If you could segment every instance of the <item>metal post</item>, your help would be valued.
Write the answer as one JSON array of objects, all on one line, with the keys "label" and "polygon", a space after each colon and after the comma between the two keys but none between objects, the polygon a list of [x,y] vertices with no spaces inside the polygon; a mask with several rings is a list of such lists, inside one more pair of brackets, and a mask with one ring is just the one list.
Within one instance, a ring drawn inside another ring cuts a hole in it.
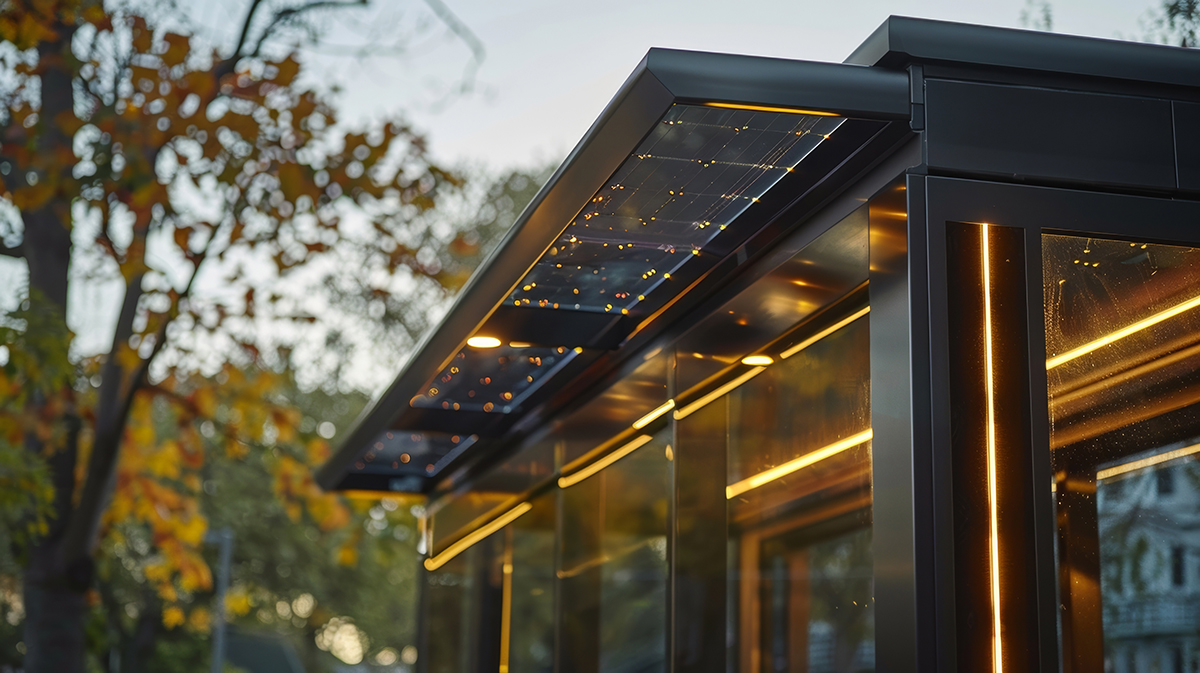
[{"label": "metal post", "polygon": [[218,545],[219,558],[213,619],[212,662],[211,669],[212,673],[221,673],[224,667],[226,648],[225,596],[228,589],[234,535],[231,528],[224,527],[218,530],[208,532],[204,538],[207,543]]}]

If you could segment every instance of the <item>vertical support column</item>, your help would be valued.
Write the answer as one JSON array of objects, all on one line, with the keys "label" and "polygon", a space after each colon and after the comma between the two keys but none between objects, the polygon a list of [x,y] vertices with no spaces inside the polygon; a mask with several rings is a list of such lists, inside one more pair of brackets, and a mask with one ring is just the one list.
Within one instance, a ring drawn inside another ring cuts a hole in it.
[{"label": "vertical support column", "polygon": [[1040,668],[1037,604],[1037,524],[1031,486],[1032,466],[1030,386],[1024,229],[992,223],[945,223],[948,266],[948,300],[950,425],[954,482],[955,576],[958,669],[962,671],[1032,671]]},{"label": "vertical support column", "polygon": [[674,518],[672,525],[674,540],[674,567],[672,592],[673,634],[674,648],[671,654],[674,673],[724,673],[726,661],[727,560],[728,526],[725,492],[727,469],[727,449],[726,445],[727,403],[723,401],[711,404],[683,420],[674,422]]},{"label": "vertical support column", "polygon": [[882,673],[913,673],[933,670],[933,664],[922,659],[919,640],[931,631],[927,622],[933,614],[922,582],[931,565],[928,552],[932,536],[932,509],[929,502],[930,482],[928,302],[924,220],[907,214],[915,207],[923,214],[923,177],[914,176],[890,186],[869,203],[870,253],[870,305],[871,408],[873,435],[872,459],[875,577],[876,669]]},{"label": "vertical support column", "polygon": [[1055,475],[1057,511],[1061,632],[1063,655],[1062,668],[1064,673],[1087,673],[1104,670],[1104,657],[1098,521],[1096,502],[1096,482],[1094,470],[1081,469],[1077,471],[1063,470]]}]

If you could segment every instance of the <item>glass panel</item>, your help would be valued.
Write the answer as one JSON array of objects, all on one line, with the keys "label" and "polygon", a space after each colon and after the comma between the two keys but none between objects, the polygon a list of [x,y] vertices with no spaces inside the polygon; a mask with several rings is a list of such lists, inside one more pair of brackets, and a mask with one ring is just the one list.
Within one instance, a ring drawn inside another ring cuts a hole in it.
[{"label": "glass panel", "polygon": [[457,354],[452,362],[427,385],[424,393],[412,399],[412,407],[424,408],[509,413],[576,355],[575,351],[562,347],[552,348],[499,346],[494,348],[467,348]]},{"label": "glass panel", "polygon": [[874,627],[871,536],[869,321],[861,317],[766,370],[728,395],[728,486],[731,563],[736,564],[737,597],[730,601],[730,629],[737,634],[736,653],[730,653],[741,671],[857,672],[874,669]]},{"label": "glass panel", "polygon": [[666,671],[667,611],[667,538],[670,489],[669,430],[665,430],[644,445],[597,474],[562,491],[563,511],[562,567],[558,574],[562,593],[563,670],[634,671]]},{"label": "glass panel", "polygon": [[426,628],[427,651],[419,656],[426,657],[428,673],[458,673],[480,669],[480,661],[488,656],[490,635],[496,631],[485,608],[500,591],[498,573],[490,572],[495,558],[492,550],[502,542],[502,535],[493,535],[448,562],[436,571],[426,573],[429,623]]},{"label": "glass panel", "polygon": [[430,517],[430,529],[432,541],[431,555],[436,555],[467,531],[468,527],[473,528],[483,523],[476,520],[495,511],[511,508],[515,504],[513,493],[505,491],[495,491],[475,490],[460,495],[438,506]]},{"label": "glass panel", "polygon": [[1200,515],[1200,471],[1193,459],[1200,450],[1200,266],[1200,256],[1194,248],[1116,240],[1050,235],[1042,236],[1051,456],[1057,513],[1060,616],[1064,669],[1110,671],[1191,670],[1200,647],[1200,611],[1191,597],[1199,584],[1195,554],[1198,539],[1192,522]]},{"label": "glass panel", "polygon": [[704,319],[679,340],[676,346],[676,390],[685,391],[774,340],[800,322],[811,317],[868,280],[868,208],[864,205]]},{"label": "glass panel", "polygon": [[637,149],[593,198],[525,278],[509,300],[515,304],[600,312],[630,310],[744,212],[842,124],[843,118],[727,109],[694,105],[674,105]]},{"label": "glass panel", "polygon": [[511,525],[511,579],[510,644],[507,652],[509,673],[552,673],[554,665],[555,516],[556,512],[555,493],[550,492],[532,501],[533,509]]}]

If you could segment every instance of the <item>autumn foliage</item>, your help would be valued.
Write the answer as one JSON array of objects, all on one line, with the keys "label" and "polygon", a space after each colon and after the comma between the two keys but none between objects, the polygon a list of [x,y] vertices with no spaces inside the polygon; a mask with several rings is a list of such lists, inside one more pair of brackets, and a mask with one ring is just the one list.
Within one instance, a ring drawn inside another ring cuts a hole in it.
[{"label": "autumn foliage", "polygon": [[[25,0],[6,3],[0,11],[0,38],[13,47],[2,55],[7,78],[0,135],[0,193],[16,215],[0,228],[0,254],[26,262],[29,281],[21,309],[2,317],[0,336],[6,357],[0,380],[0,513],[25,562],[26,671],[83,671],[83,616],[106,597],[97,588],[98,554],[118,553],[136,537],[144,548],[126,568],[157,597],[134,625],[114,625],[134,644],[138,628],[207,630],[211,614],[195,597],[212,589],[213,575],[202,554],[208,524],[197,504],[210,462],[260,456],[273,475],[270,488],[294,521],[307,520],[330,532],[352,520],[346,503],[317,489],[310,470],[329,450],[281,391],[292,386],[295,335],[322,321],[296,287],[319,288],[324,277],[345,272],[348,262],[368,291],[387,296],[396,276],[457,283],[425,254],[410,224],[458,179],[429,162],[422,138],[400,120],[386,120],[354,133],[343,129],[326,99],[301,85],[301,61],[292,53],[273,54],[248,33],[258,2],[250,2],[241,41],[232,53],[198,44],[187,35],[156,30],[142,16],[79,0]],[[98,355],[73,353],[66,305],[78,283],[100,284],[120,298],[110,346]],[[358,535],[344,535],[331,553],[346,564],[356,561]],[[233,611],[250,609],[244,590],[229,597]]]}]

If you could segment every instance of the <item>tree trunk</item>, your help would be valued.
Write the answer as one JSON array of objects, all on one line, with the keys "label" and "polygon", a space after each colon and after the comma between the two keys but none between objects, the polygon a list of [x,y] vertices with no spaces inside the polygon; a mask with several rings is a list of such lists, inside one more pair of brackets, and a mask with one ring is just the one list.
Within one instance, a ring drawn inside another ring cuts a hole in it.
[{"label": "tree trunk", "polygon": [[[71,410],[66,417],[53,420],[68,427],[67,446],[51,451],[31,432],[26,439],[26,449],[49,456],[50,477],[55,487],[54,516],[49,534],[28,550],[23,589],[26,614],[24,627],[25,669],[28,673],[84,673],[86,645],[84,624],[87,611],[86,593],[92,582],[93,562],[89,555],[66,560],[62,553],[64,534],[74,512],[72,508],[78,417]],[[71,249],[70,199],[59,193],[44,206],[21,213],[24,226],[22,250],[28,266],[30,287],[38,299],[54,306],[60,325],[65,329],[68,279]],[[39,66],[41,70],[41,125],[37,142],[38,152],[47,155],[71,145],[72,139],[53,122],[60,113],[72,114],[73,96],[70,46],[74,28],[61,24],[55,26],[59,39],[39,47]],[[30,395],[28,411],[39,415],[46,400],[41,394]],[[65,351],[70,344],[62,343],[61,348]]]},{"label": "tree trunk", "polygon": [[[48,672],[81,673],[85,670],[85,639],[84,620],[87,606],[84,592],[70,586],[63,576],[56,573],[48,573],[42,577],[35,563],[25,572],[24,599],[26,612],[24,640],[27,649],[24,664],[25,671],[32,673]],[[36,550],[42,556],[53,554],[55,545],[43,545]]]}]

